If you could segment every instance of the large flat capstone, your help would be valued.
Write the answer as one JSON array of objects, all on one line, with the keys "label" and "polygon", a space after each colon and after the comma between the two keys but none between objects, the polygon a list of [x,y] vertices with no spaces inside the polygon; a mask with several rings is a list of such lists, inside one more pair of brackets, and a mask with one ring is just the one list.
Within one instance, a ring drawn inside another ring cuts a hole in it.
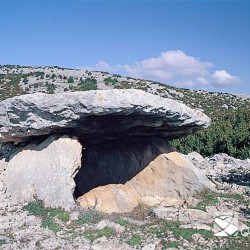
[{"label": "large flat capstone", "polygon": [[204,114],[172,99],[163,98],[140,90],[129,89],[127,90],[102,90],[54,94],[34,93],[10,98],[0,102],[0,142],[15,141],[23,141],[28,140],[35,136],[39,136],[53,134],[65,134],[78,136],[80,139],[84,139],[85,144],[99,142],[104,140],[111,139],[159,136],[168,139],[177,138],[195,132],[200,129],[207,127],[210,123],[210,119]]}]

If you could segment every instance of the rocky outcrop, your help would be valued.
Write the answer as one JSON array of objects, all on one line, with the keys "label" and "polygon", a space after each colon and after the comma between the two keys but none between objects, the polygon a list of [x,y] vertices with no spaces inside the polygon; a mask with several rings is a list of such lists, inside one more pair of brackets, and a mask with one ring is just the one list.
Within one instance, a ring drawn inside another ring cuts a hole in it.
[{"label": "rocky outcrop", "polygon": [[130,188],[124,185],[120,184],[109,184],[111,185],[102,186],[95,188],[78,199],[79,204],[84,208],[93,208],[98,211],[110,214],[113,213],[124,213],[133,211],[135,207],[139,206],[140,197],[137,192]]},{"label": "rocky outcrop", "polygon": [[68,210],[75,205],[73,194],[75,187],[74,177],[81,165],[81,161],[82,147],[76,138],[70,138],[66,136],[62,137],[55,136],[51,136],[41,143],[36,142],[29,144],[24,148],[20,148],[18,152],[11,156],[6,172],[7,193],[13,198],[22,204],[33,201],[38,199],[43,201],[44,205],[50,207],[62,207]]},{"label": "rocky outcrop", "polygon": [[4,142],[9,141],[25,141],[33,137],[58,133],[63,134],[74,135],[84,139],[85,144],[104,140],[134,137],[148,137],[157,136],[169,139],[180,137],[189,134],[206,127],[210,124],[210,119],[205,115],[199,111],[191,109],[185,105],[171,99],[164,98],[139,90],[130,89],[126,90],[103,90],[79,92],[57,94],[49,95],[50,94],[37,93],[18,96],[0,102],[0,141]]},{"label": "rocky outcrop", "polygon": [[243,193],[249,194],[250,190],[250,163],[246,160],[242,160],[231,157],[226,154],[217,154],[210,158],[204,158],[196,152],[193,152],[183,157],[185,157],[191,161],[199,170],[199,171],[204,173],[210,180],[216,184],[217,189],[222,190],[227,192],[238,193],[240,189],[242,194]]}]

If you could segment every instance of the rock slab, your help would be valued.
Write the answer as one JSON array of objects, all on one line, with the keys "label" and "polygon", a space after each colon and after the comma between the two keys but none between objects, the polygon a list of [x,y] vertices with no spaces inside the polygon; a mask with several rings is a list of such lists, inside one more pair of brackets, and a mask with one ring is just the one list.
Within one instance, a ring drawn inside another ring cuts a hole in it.
[{"label": "rock slab", "polygon": [[75,205],[73,194],[75,187],[74,177],[81,165],[82,147],[76,138],[70,138],[66,136],[61,137],[55,136],[51,136],[41,143],[28,144],[26,147],[22,148],[18,152],[11,156],[6,172],[7,193],[22,204],[33,201],[38,199],[43,201],[44,205],[48,207],[61,207],[68,210]]},{"label": "rock slab", "polygon": [[96,141],[133,137],[146,137],[157,136],[171,139],[180,137],[197,131],[210,125],[210,120],[206,115],[199,111],[190,108],[183,104],[176,101],[148,93],[140,90],[129,89],[127,90],[102,90],[67,93],[53,94],[36,93],[13,97],[0,102],[0,141],[4,142],[9,141],[24,141],[36,136],[46,135],[58,133],[78,136],[83,138],[85,143],[92,143]]}]

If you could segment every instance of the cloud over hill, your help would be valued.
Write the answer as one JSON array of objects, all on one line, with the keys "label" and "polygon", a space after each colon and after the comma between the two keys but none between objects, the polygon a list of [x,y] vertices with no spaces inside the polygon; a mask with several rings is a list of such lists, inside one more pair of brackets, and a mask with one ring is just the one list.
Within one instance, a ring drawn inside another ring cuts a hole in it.
[{"label": "cloud over hill", "polygon": [[214,70],[214,65],[210,62],[202,61],[198,58],[191,56],[180,50],[170,50],[161,53],[159,56],[139,61],[131,65],[122,65],[120,64],[112,66],[103,61],[98,62],[94,67],[83,67],[92,70],[108,71],[114,73],[119,73],[139,78],[154,80],[173,84],[179,87],[195,87],[208,88],[212,86],[215,87],[225,87],[238,83],[242,80],[240,78],[229,73],[225,69],[219,70]]}]

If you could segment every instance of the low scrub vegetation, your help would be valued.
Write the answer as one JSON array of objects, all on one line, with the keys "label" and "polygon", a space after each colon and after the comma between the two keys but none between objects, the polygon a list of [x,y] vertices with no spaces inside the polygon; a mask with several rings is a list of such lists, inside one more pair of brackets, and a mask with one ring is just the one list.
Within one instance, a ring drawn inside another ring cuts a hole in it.
[{"label": "low scrub vegetation", "polygon": [[245,159],[249,157],[250,151],[250,115],[249,110],[243,109],[236,111],[230,111],[222,113],[218,116],[214,117],[214,121],[210,127],[193,135],[190,135],[184,138],[172,141],[172,145],[179,151],[185,154],[194,151],[198,152],[204,156],[211,156],[218,153],[225,153],[236,158]]}]

